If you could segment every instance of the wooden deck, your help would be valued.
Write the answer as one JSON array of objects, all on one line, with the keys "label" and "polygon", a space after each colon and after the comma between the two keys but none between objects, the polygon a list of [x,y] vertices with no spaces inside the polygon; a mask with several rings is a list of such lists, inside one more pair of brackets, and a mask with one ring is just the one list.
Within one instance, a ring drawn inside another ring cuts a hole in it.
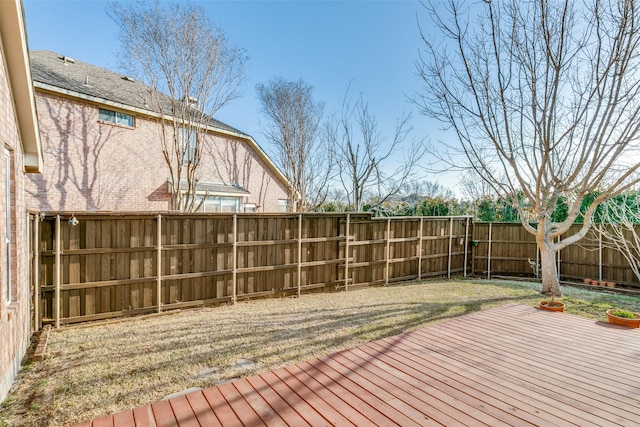
[{"label": "wooden deck", "polygon": [[457,426],[499,425],[522,426],[528,425],[565,426],[640,425],[640,330],[624,328],[563,313],[546,312],[527,306],[513,304],[457,318],[416,331],[381,340],[325,357],[289,366],[176,398],[129,410],[77,425],[82,427],[171,426],[251,426],[398,425],[403,426],[434,425]]}]

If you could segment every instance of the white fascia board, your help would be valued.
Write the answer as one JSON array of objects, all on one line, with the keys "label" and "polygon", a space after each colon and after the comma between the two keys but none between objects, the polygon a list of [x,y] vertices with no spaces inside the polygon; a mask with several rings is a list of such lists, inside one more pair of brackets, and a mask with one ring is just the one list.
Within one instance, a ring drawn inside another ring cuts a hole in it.
[{"label": "white fascia board", "polygon": [[0,2],[0,31],[10,84],[20,133],[20,137],[24,154],[24,164],[25,172],[32,173],[40,173],[43,168],[43,155],[36,111],[35,95],[31,73],[23,10],[21,0],[5,0]]}]

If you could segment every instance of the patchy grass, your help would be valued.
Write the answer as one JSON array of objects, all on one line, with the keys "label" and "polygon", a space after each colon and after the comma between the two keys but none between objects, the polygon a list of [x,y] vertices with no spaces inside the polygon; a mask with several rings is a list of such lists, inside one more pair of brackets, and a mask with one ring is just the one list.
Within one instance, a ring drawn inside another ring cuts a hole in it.
[{"label": "patchy grass", "polygon": [[[512,302],[534,305],[541,299],[539,283],[473,280],[453,280],[414,283],[342,293],[304,295],[300,298],[260,300],[213,308],[196,309],[165,316],[131,320],[120,323],[54,331],[49,337],[48,358],[22,371],[8,398],[0,408],[0,426],[53,426],[66,425],[159,400],[168,394],[192,387],[207,387],[221,381],[273,369],[291,363],[318,357],[384,337],[423,327],[429,324]],[[564,287],[567,312],[594,318],[605,318],[605,311],[613,306],[640,312],[640,298],[622,296]],[[253,369],[234,369],[232,364],[241,359],[251,359],[258,365]]]}]

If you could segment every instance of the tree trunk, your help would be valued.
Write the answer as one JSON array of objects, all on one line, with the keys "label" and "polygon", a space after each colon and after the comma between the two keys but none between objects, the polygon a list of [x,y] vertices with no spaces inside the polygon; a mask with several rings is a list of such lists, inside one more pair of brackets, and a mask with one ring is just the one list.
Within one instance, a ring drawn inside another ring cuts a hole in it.
[{"label": "tree trunk", "polygon": [[542,294],[548,295],[561,296],[556,260],[556,255],[557,251],[554,245],[543,241],[542,244],[538,244],[540,252],[542,279]]}]

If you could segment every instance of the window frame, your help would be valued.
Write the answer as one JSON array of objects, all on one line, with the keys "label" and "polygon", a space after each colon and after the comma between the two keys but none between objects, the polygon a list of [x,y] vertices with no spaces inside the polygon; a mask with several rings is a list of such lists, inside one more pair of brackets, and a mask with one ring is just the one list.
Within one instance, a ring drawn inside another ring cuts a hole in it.
[{"label": "window frame", "polygon": [[[99,107],[98,116],[98,121],[102,123],[130,128],[135,128],[135,116],[131,114],[118,111],[106,108]],[[128,118],[126,123],[119,121],[123,118]]]},{"label": "window frame", "polygon": [[288,199],[278,199],[278,212],[281,213],[286,213],[291,211],[290,205],[291,207],[290,200]]},{"label": "window frame", "polygon": [[[236,196],[208,194],[210,195],[197,195],[196,204],[197,205],[204,199],[199,210],[201,212],[211,212],[234,213],[239,213],[243,212],[243,196],[235,197]],[[232,206],[232,210],[224,209]]]},{"label": "window frame", "polygon": [[[181,152],[182,160],[182,164],[186,165],[195,163],[196,158],[197,144],[197,137],[198,139],[197,131],[193,128],[189,129],[185,126],[181,126],[179,130],[179,144]],[[188,141],[186,140],[188,135]]]},{"label": "window frame", "polygon": [[5,196],[5,204],[3,225],[4,229],[5,250],[6,260],[4,268],[6,271],[3,278],[6,283],[6,295],[7,305],[15,304],[18,300],[17,291],[13,269],[15,268],[12,261],[14,252],[15,238],[15,213],[16,209],[14,192],[12,192],[12,178],[14,173],[13,156],[13,152],[10,148],[5,146],[3,160],[4,171],[3,176]]}]

